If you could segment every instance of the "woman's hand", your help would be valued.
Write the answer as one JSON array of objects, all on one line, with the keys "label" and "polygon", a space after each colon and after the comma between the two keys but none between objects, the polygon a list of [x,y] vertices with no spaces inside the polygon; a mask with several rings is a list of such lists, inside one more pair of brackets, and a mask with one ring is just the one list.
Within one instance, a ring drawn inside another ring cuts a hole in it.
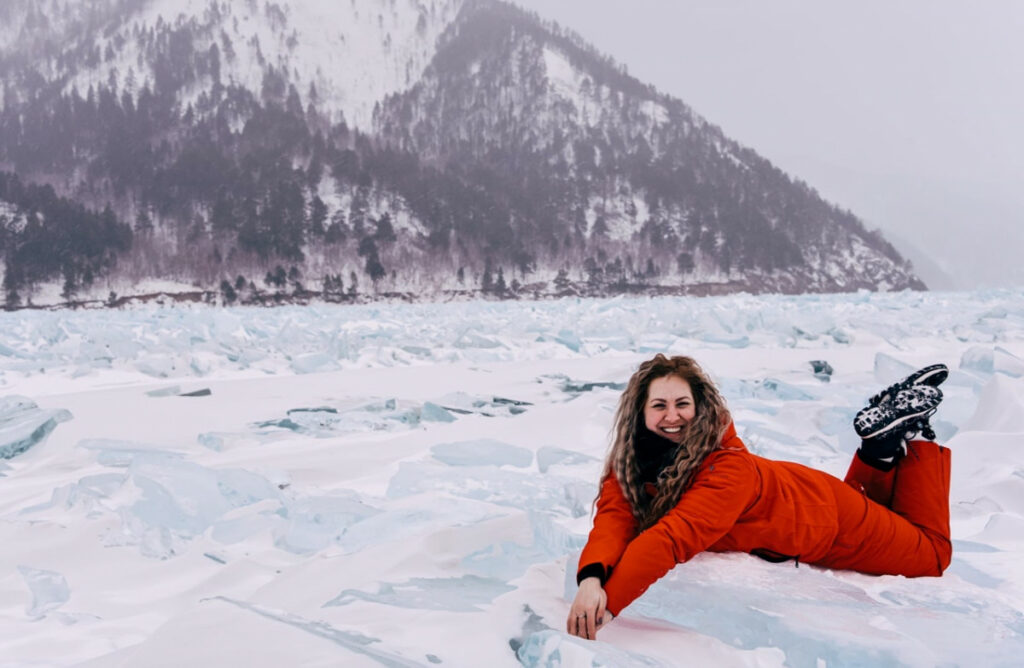
[{"label": "woman's hand", "polygon": [[591,577],[581,581],[576,597],[570,609],[567,621],[567,632],[571,635],[588,639],[596,639],[596,631],[612,620],[613,616],[606,608],[607,596],[601,585],[600,579],[596,577]]}]

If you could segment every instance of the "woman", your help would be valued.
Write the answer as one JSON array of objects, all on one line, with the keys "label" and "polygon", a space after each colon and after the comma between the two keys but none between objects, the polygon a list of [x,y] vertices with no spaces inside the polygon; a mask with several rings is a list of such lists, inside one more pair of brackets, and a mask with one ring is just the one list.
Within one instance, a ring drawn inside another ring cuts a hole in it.
[{"label": "woman", "polygon": [[567,631],[592,640],[598,630],[672,568],[705,550],[747,552],[771,561],[796,560],[829,568],[913,577],[941,575],[951,560],[948,495],[950,451],[929,440],[908,441],[916,431],[935,439],[927,420],[942,399],[937,387],[949,373],[944,365],[929,366],[874,397],[854,422],[862,441],[844,481],[796,463],[769,460],[749,453],[737,435],[729,411],[715,386],[692,358],[659,355],[639,366],[622,395],[616,416],[614,440],[602,474],[593,527],[579,561],[577,576],[579,589],[568,615]]}]

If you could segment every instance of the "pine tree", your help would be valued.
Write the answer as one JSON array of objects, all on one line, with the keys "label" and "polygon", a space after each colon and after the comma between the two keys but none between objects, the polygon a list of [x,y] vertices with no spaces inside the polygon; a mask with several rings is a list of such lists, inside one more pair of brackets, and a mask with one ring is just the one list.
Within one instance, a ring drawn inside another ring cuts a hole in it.
[{"label": "pine tree", "polygon": [[568,289],[572,282],[569,279],[567,270],[563,268],[559,270],[554,282],[555,287],[558,292],[562,292]]},{"label": "pine tree", "polygon": [[371,253],[367,255],[365,269],[366,273],[370,276],[371,280],[375,283],[388,273],[382,264],[375,248]]},{"label": "pine tree", "polygon": [[221,280],[220,289],[225,303],[231,304],[235,302],[238,296],[236,291],[228,280]]},{"label": "pine tree", "polygon": [[494,281],[492,273],[492,267],[490,258],[485,259],[485,266],[481,281],[481,291],[486,294],[492,292],[494,288]]},{"label": "pine tree", "polygon": [[327,207],[318,195],[314,195],[310,207],[310,231],[313,236],[318,237],[324,236],[326,231],[325,224],[328,214]]}]

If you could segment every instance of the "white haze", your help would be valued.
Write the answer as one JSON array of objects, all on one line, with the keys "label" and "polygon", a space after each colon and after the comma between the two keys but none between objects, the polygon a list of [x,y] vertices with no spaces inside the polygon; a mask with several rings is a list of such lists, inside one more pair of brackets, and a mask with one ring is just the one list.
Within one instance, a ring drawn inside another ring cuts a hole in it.
[{"label": "white haze", "polygon": [[935,289],[1024,284],[1024,188],[1024,86],[1024,4],[1009,2],[964,3],[953,0],[913,0],[906,2],[812,3],[790,0],[764,3],[740,1],[661,0],[515,0],[518,4],[573,30],[629,68],[633,75],[683,100],[733,138],[753,148],[792,175],[809,183],[829,200],[853,211],[871,227],[880,227]]}]

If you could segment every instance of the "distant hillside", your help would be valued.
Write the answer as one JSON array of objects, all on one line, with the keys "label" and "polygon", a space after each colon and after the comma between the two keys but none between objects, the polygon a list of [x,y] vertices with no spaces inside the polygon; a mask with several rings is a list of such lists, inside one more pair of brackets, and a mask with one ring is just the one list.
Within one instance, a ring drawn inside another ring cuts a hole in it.
[{"label": "distant hillside", "polygon": [[[42,200],[74,203],[42,216],[45,226],[7,226],[3,240],[5,299],[12,306],[42,299],[47,285],[60,285],[63,300],[132,293],[157,280],[168,280],[226,301],[263,301],[272,294],[345,300],[386,295],[431,298],[487,294],[501,297],[617,293],[811,292],[924,287],[905,260],[882,238],[752,152],[736,144],[682,103],[645,86],[573,35],[503,2],[446,0],[227,3],[210,0],[107,0],[92,2],[10,0],[0,11],[0,70],[4,75],[0,132],[0,165],[10,183],[50,185],[48,197],[0,197],[39,219]],[[30,251],[42,244],[62,247],[57,261]],[[96,228],[79,223],[85,213],[105,222]]]}]

